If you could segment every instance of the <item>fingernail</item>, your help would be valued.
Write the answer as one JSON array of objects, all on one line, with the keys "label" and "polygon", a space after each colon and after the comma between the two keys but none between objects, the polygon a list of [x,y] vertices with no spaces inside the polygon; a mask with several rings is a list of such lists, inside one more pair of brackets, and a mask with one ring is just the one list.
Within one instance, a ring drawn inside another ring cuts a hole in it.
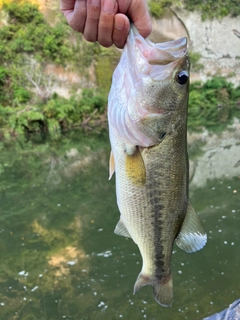
[{"label": "fingernail", "polygon": [[116,0],[105,0],[103,6],[103,10],[107,13],[111,14],[114,13],[115,1]]},{"label": "fingernail", "polygon": [[124,20],[120,19],[116,19],[118,20],[115,20],[115,25],[114,25],[116,29],[120,31],[123,30],[124,26],[125,25]]},{"label": "fingernail", "polygon": [[92,0],[92,5],[96,7],[100,7],[101,0]]}]

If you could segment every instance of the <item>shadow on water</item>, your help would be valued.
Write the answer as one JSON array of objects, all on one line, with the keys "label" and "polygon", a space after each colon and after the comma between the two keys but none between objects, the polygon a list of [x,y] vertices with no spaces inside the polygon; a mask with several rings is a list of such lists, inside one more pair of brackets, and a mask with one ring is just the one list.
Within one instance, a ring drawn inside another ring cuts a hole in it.
[{"label": "shadow on water", "polygon": [[204,249],[194,254],[188,254],[175,247],[173,256],[174,300],[172,308],[163,308],[155,303],[150,286],[143,288],[134,297],[132,293],[134,283],[141,268],[141,260],[137,247],[131,240],[116,236],[113,232],[119,216],[116,202],[114,180],[108,181],[108,168],[109,146],[107,133],[89,136],[79,131],[74,131],[63,136],[50,139],[43,143],[40,138],[33,142],[11,141],[0,142],[0,171],[1,175],[0,192],[0,249],[1,253],[0,268],[0,319],[45,319],[72,319],[76,320],[97,319],[152,319],[201,319],[225,308],[232,302],[240,297],[240,257],[236,252],[240,245],[239,227],[240,219],[239,176],[228,179],[222,177],[209,180],[201,187],[193,186],[191,190],[191,199],[204,224],[209,236],[208,244]]}]

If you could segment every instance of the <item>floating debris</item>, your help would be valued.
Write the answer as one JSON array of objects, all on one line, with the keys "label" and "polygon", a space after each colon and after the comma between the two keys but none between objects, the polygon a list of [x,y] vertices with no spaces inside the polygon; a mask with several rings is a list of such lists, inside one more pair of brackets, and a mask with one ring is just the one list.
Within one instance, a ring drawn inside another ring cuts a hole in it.
[{"label": "floating debris", "polygon": [[109,250],[101,253],[98,253],[97,256],[110,257],[112,254],[113,253]]}]

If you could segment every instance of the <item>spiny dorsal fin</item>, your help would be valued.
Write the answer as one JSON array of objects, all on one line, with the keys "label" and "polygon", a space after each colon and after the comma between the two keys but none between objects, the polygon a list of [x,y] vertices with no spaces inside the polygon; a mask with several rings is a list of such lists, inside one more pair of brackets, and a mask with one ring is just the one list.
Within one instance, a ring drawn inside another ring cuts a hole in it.
[{"label": "spiny dorsal fin", "polygon": [[115,234],[122,236],[131,238],[131,236],[128,231],[121,219],[120,219],[116,226],[115,230],[114,231]]},{"label": "spiny dorsal fin", "polygon": [[110,180],[115,171],[115,166],[114,157],[112,152],[112,150],[110,154],[109,165],[109,180]]},{"label": "spiny dorsal fin", "polygon": [[181,229],[176,239],[176,243],[178,247],[187,252],[190,253],[197,251],[203,248],[205,245],[207,241],[207,235],[198,216],[195,211],[190,202],[189,201],[187,212]]}]

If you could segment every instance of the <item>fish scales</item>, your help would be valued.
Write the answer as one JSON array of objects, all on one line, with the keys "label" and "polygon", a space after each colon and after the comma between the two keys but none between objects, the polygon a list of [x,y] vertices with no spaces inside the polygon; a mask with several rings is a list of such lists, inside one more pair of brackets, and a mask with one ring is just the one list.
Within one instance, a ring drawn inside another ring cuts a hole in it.
[{"label": "fish scales", "polygon": [[[153,228],[154,255],[153,260],[155,267],[155,274],[158,279],[166,278],[170,276],[170,262],[173,244],[172,239],[174,239],[180,230],[187,206],[187,195],[183,192],[184,188],[180,188],[177,186],[186,184],[186,178],[182,173],[182,168],[185,164],[186,160],[183,153],[182,160],[175,165],[174,157],[168,154],[171,158],[166,158],[166,153],[164,153],[164,145],[168,143],[167,139],[156,147],[148,150],[149,154],[148,158],[151,159],[152,152],[156,152],[160,160],[159,163],[148,163],[147,158],[145,163],[148,174],[148,178],[146,182],[146,190],[151,208],[151,212],[149,218]],[[171,197],[169,197],[169,190],[175,190],[171,193]],[[169,174],[163,174],[163,172],[167,172]],[[175,222],[179,219],[179,223]],[[152,158],[157,158],[153,156]]]},{"label": "fish scales", "polygon": [[[186,49],[186,41],[182,39],[167,43],[155,45],[148,40],[144,40],[133,27],[132,27],[118,67],[114,73],[112,86],[109,96],[109,129],[112,151],[110,161],[110,177],[115,170],[117,202],[120,213],[120,219],[114,233],[131,238],[137,244],[142,257],[143,265],[134,287],[134,293],[144,286],[150,284],[153,288],[153,293],[156,301],[163,306],[170,306],[173,299],[171,267],[171,257],[174,240],[180,248],[188,252],[193,252],[202,248],[206,242],[206,234],[188,198],[188,162],[186,136],[187,124],[188,81],[189,64]],[[184,75],[184,81],[178,78],[180,74]]]}]

